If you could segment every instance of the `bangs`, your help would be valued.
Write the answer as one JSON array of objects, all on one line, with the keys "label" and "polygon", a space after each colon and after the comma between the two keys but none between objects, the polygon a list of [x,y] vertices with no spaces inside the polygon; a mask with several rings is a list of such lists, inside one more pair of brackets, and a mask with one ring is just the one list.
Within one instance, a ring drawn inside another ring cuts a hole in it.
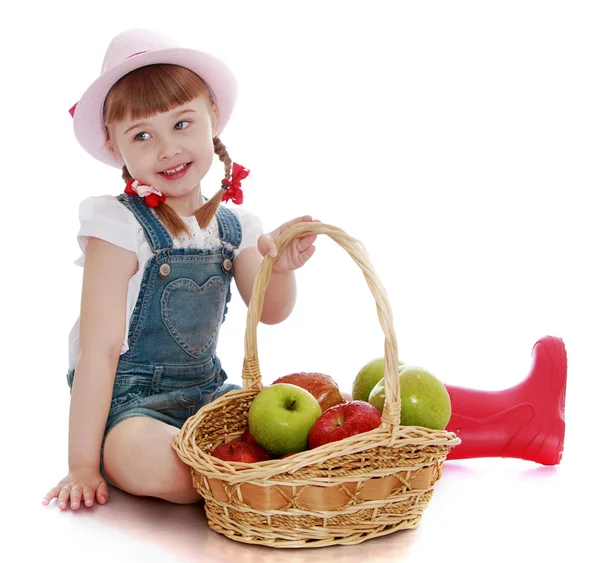
[{"label": "bangs", "polygon": [[125,119],[137,120],[147,118],[159,113],[169,111],[189,102],[200,95],[206,95],[207,99],[211,98],[208,87],[198,75],[186,68],[180,66],[168,64],[155,64],[136,69],[123,77],[112,87],[106,98],[104,106],[104,120],[106,125],[117,123]]}]

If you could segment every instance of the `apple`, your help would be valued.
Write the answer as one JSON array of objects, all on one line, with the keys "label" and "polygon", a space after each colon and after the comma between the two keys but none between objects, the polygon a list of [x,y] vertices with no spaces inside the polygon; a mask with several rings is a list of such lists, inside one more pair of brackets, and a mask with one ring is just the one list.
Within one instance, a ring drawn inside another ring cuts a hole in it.
[{"label": "apple", "polygon": [[[379,358],[375,358],[361,368],[353,382],[352,393],[352,399],[368,402],[370,393],[373,388],[384,376],[384,357]],[[399,368],[405,364],[399,361],[398,364]]]},{"label": "apple", "polygon": [[354,400],[349,402],[332,407],[323,413],[315,423],[309,433],[309,447],[312,449],[325,444],[378,428],[381,422],[381,414],[373,405],[364,401]]},{"label": "apple", "polygon": [[275,457],[279,457],[287,453],[308,450],[308,435],[312,426],[322,414],[322,410],[316,398],[308,391],[296,385],[285,383],[278,383],[265,387],[255,396],[248,413],[249,430],[255,441]]},{"label": "apple", "polygon": [[336,382],[328,375],[315,372],[299,372],[280,377],[273,382],[274,384],[283,383],[293,384],[303,388],[311,393],[317,400],[323,412],[332,406],[339,404],[346,402],[345,401]]},{"label": "apple", "polygon": [[[446,388],[442,382],[429,371],[419,366],[405,365],[400,370],[399,374],[401,402],[401,424],[407,426],[420,426],[432,429],[445,429],[451,417],[451,406],[450,397]],[[368,401],[382,413],[385,400],[384,378],[372,389]]]},{"label": "apple", "polygon": [[251,463],[269,460],[271,458],[268,452],[257,444],[251,444],[239,441],[235,441],[221,445],[216,448],[212,455],[224,461],[229,461]]},{"label": "apple", "polygon": [[239,440],[246,443],[252,444],[256,444],[256,442],[252,436],[248,428],[246,428],[242,434]]}]

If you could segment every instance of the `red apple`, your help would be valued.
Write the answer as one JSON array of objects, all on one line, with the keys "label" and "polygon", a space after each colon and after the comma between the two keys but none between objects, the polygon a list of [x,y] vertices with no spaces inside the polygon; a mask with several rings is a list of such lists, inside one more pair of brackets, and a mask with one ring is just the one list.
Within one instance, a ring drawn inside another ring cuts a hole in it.
[{"label": "red apple", "polygon": [[241,436],[239,440],[246,443],[251,444],[257,444],[250,432],[249,428],[246,428]]},{"label": "red apple", "polygon": [[367,402],[359,400],[355,400],[332,407],[325,411],[312,427],[309,436],[309,448],[313,449],[319,446],[378,428],[381,422],[381,413],[374,406]]},{"label": "red apple", "polygon": [[258,445],[239,441],[236,441],[224,444],[215,449],[212,455],[224,461],[231,462],[240,462],[251,463],[263,461],[271,459],[271,458],[267,451]]},{"label": "red apple", "polygon": [[282,383],[286,383],[296,385],[303,388],[313,395],[318,402],[323,412],[333,406],[340,404],[345,403],[345,400],[341,394],[338,386],[334,380],[329,376],[325,374],[314,372],[299,372],[280,377],[273,382],[273,384]]}]

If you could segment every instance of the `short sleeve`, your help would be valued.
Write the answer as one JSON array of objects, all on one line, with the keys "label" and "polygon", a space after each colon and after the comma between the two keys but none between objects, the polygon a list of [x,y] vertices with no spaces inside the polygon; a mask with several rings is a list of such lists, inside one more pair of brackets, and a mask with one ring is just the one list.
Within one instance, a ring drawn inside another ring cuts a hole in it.
[{"label": "short sleeve", "polygon": [[74,264],[83,266],[88,237],[95,237],[106,241],[137,254],[138,246],[137,236],[138,224],[133,214],[113,196],[108,195],[85,198],[79,206],[80,229],[77,236],[78,243],[83,254]]},{"label": "short sleeve", "polygon": [[245,248],[257,245],[258,238],[264,231],[262,222],[257,215],[247,210],[239,208],[233,208],[231,209],[240,221],[242,230],[242,239],[240,245],[235,252],[236,255],[240,253]]}]

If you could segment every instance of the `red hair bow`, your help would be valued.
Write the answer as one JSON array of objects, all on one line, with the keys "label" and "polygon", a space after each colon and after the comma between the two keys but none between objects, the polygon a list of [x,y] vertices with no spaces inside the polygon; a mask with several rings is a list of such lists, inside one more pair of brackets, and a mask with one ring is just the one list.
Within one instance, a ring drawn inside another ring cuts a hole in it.
[{"label": "red hair bow", "polygon": [[158,207],[160,202],[166,202],[166,196],[153,186],[144,185],[136,180],[129,180],[126,185],[124,192],[129,195],[137,195],[144,198],[145,204],[150,207]]},{"label": "red hair bow", "polygon": [[225,189],[221,200],[226,202],[231,200],[238,205],[243,203],[243,193],[241,187],[241,181],[249,175],[250,171],[244,167],[236,163],[233,163],[233,171],[231,180],[225,179],[222,180],[222,189]]}]

